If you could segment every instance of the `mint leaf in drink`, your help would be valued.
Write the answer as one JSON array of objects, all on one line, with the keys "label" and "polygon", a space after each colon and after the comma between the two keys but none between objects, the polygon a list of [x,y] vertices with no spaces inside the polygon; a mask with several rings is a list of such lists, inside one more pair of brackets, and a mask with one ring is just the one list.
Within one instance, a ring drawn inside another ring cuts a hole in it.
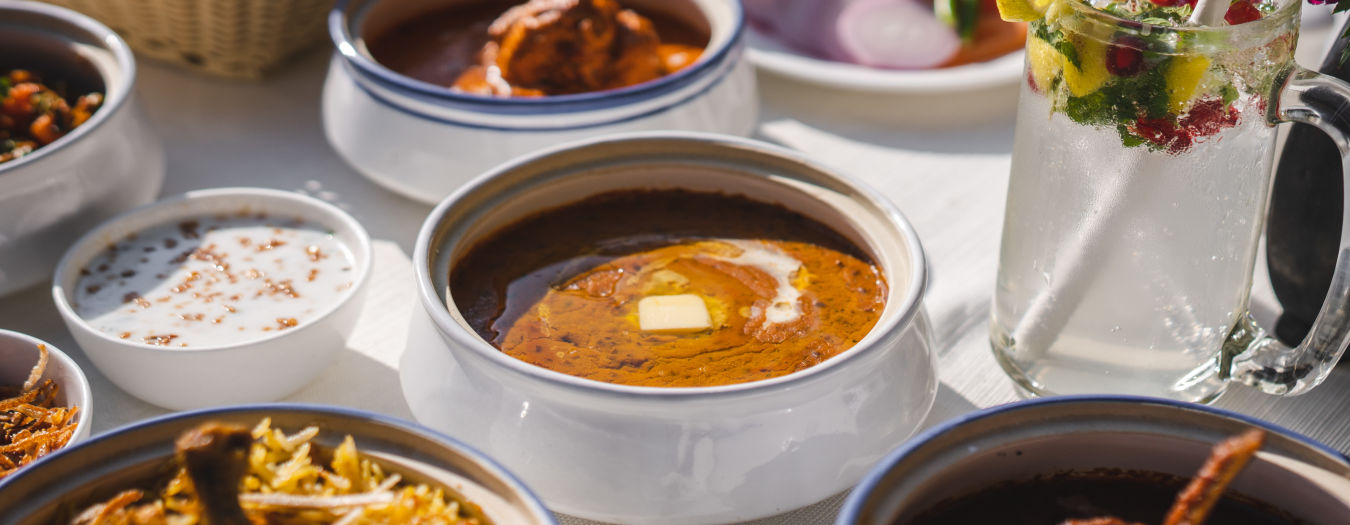
[{"label": "mint leaf in drink", "polygon": [[1032,24],[1034,36],[1048,43],[1061,53],[1066,58],[1067,62],[1077,68],[1081,68],[1081,64],[1076,47],[1066,38],[1060,30],[1050,28],[1048,24],[1041,22],[1037,22]]},{"label": "mint leaf in drink", "polygon": [[1128,147],[1137,147],[1147,144],[1146,140],[1136,135],[1124,124],[1119,124],[1116,127],[1123,146]]},{"label": "mint leaf in drink", "polygon": [[1113,123],[1111,102],[1103,89],[1083,97],[1070,97],[1065,101],[1064,111],[1065,115],[1075,122],[1084,125],[1107,125]]}]

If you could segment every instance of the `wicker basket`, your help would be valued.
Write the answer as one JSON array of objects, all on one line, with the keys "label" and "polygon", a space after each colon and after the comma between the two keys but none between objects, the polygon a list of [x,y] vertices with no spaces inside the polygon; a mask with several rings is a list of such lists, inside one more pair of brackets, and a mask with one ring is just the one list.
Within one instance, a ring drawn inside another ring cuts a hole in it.
[{"label": "wicker basket", "polygon": [[299,52],[325,39],[326,15],[335,0],[42,0],[84,13],[104,23],[122,36],[134,50],[142,55],[179,64],[198,71],[230,78],[257,78]]}]

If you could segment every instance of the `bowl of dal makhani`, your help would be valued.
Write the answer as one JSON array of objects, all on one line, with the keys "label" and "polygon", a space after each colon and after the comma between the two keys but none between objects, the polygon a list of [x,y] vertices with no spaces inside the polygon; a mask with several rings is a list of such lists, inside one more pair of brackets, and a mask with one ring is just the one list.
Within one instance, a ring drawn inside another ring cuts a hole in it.
[{"label": "bowl of dal makhani", "polygon": [[[930,329],[921,307],[926,267],[917,236],[898,210],[872,190],[780,147],[734,137],[691,133],[650,133],[608,137],[551,149],[494,169],[445,200],[431,213],[418,237],[414,259],[425,317],[416,319],[402,368],[405,394],[419,421],[448,431],[503,461],[530,482],[553,511],[608,522],[681,523],[733,522],[769,516],[811,504],[850,488],[876,460],[915,431],[931,407],[936,388]],[[430,344],[414,343],[418,332],[433,333]]]}]

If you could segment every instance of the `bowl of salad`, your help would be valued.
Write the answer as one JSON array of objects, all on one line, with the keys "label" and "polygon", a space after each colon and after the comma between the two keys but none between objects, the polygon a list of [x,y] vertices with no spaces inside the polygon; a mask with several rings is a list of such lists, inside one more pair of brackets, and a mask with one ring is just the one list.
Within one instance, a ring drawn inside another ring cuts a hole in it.
[{"label": "bowl of salad", "polygon": [[166,170],[163,149],[134,103],[135,62],[131,50],[111,29],[77,12],[41,3],[0,0],[0,296],[33,285],[46,279],[69,243],[93,226],[112,215],[150,201],[158,194]]},{"label": "bowl of salad", "polygon": [[934,93],[970,90],[1014,84],[1021,73],[1026,24],[1001,20],[994,0],[746,0],[749,59],[763,70],[808,83],[851,90],[897,93]]}]

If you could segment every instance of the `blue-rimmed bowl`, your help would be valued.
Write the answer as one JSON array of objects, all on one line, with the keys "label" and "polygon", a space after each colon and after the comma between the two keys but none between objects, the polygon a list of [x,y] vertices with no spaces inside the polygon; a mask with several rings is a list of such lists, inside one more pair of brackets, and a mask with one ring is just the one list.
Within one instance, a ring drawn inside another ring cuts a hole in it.
[{"label": "blue-rimmed bowl", "polygon": [[322,109],[326,134],[334,149],[355,169],[386,188],[423,202],[436,203],[474,176],[525,153],[571,141],[613,133],[649,130],[683,130],[748,135],[756,122],[758,106],[753,67],[743,59],[743,15],[739,2],[723,0],[624,0],[625,7],[662,13],[708,31],[710,41],[698,61],[683,70],[643,84],[596,92],[528,98],[499,98],[459,93],[394,72],[373,60],[364,40],[414,16],[455,5],[476,3],[482,0],[339,0],[329,18],[330,32],[336,49],[324,88]]},{"label": "blue-rimmed bowl", "polygon": [[1349,494],[1343,488],[1350,485],[1350,463],[1344,455],[1304,436],[1251,417],[1194,404],[1151,398],[1119,396],[1065,396],[1021,402],[980,411],[934,427],[890,454],[867,475],[846,501],[836,524],[904,524],[936,504],[976,492],[1000,482],[1024,480],[1057,472],[1114,469],[1158,472],[1185,478],[1194,476],[1216,442],[1252,428],[1263,428],[1267,434],[1263,448],[1228,488],[1289,513],[1309,524],[1350,524]]},{"label": "blue-rimmed bowl", "polygon": [[252,426],[267,416],[274,427],[292,433],[312,424],[321,430],[315,441],[327,447],[337,447],[347,434],[353,437],[362,456],[377,461],[388,472],[393,471],[414,482],[439,483],[481,506],[485,515],[497,525],[557,525],[553,517],[521,482],[491,459],[452,438],[404,421],[358,410],[317,405],[267,404],[221,408],[174,414],[126,426],[40,460],[27,469],[0,482],[0,514],[7,524],[19,525],[55,523],[58,513],[81,509],[130,488],[147,488],[162,475],[174,454],[174,442],[179,434],[204,422],[217,421]]}]

